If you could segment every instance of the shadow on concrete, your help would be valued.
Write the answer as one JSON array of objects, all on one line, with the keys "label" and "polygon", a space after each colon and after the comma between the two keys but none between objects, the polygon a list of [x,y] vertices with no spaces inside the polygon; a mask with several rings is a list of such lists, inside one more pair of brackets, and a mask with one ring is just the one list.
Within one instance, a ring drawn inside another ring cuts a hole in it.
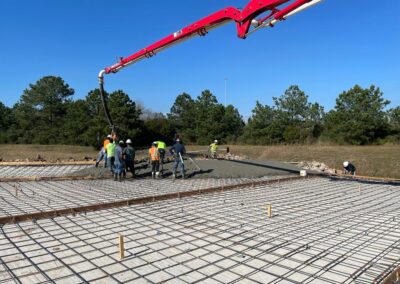
[{"label": "shadow on concrete", "polygon": [[293,166],[286,166],[285,164],[277,162],[257,162],[249,160],[225,160],[229,162],[242,164],[249,165],[266,168],[275,170],[284,171],[291,173],[299,174],[299,173],[301,169]]}]

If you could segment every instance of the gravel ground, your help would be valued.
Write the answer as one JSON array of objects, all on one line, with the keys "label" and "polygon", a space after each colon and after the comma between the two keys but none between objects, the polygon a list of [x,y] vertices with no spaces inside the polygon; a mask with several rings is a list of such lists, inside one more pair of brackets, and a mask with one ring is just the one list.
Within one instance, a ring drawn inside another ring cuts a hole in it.
[{"label": "gravel ground", "polygon": [[[238,161],[232,160],[192,160],[185,160],[185,164],[186,174],[188,178],[254,178],[273,175],[278,175],[299,174],[300,169],[292,165],[277,162],[267,161],[262,161],[242,160]],[[97,177],[110,177],[109,171],[101,166],[98,168],[89,168],[78,171],[73,174],[75,176],[80,176],[91,175]],[[143,163],[135,165],[135,170],[137,177],[150,177],[150,168],[146,163]],[[172,173],[173,162],[171,162],[164,165],[164,177],[170,177]],[[129,173],[127,175],[129,179],[132,175]],[[197,166],[201,169],[200,171]]]}]

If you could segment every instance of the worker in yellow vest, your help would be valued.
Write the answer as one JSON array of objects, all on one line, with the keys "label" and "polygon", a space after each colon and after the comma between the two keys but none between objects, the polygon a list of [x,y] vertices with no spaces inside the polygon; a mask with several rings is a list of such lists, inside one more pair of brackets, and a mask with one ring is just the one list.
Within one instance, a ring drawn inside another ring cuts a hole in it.
[{"label": "worker in yellow vest", "polygon": [[166,147],[166,143],[162,141],[156,141],[157,145],[158,151],[160,154],[160,160],[161,172],[163,172],[163,167],[166,150],[165,151]]},{"label": "worker in yellow vest", "polygon": [[159,173],[160,159],[160,154],[157,148],[157,142],[153,142],[151,147],[149,150],[149,161],[151,165],[151,168],[152,178],[159,178],[160,172]]},{"label": "worker in yellow vest", "polygon": [[95,167],[97,167],[103,158],[105,162],[104,167],[105,168],[107,168],[107,146],[109,143],[109,138],[111,138],[111,135],[108,135],[103,141],[103,146],[99,152],[98,157],[96,161]]},{"label": "worker in yellow vest", "polygon": [[214,140],[214,143],[210,144],[209,146],[209,150],[211,158],[217,158],[218,142],[218,140]]},{"label": "worker in yellow vest", "polygon": [[111,174],[114,175],[114,171],[115,167],[114,162],[115,164],[115,155],[116,145],[116,141],[115,141],[111,138],[109,138],[109,142],[107,145],[107,163],[110,169]]}]

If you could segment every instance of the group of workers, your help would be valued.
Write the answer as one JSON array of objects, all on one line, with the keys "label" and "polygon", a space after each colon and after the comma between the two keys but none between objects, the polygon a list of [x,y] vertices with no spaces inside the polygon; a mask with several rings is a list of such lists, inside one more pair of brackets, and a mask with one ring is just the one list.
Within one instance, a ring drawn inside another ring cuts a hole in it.
[{"label": "group of workers", "polygon": [[[132,177],[135,177],[134,161],[135,159],[135,149],[133,148],[131,139],[127,139],[125,142],[121,140],[117,143],[117,137],[109,135],[104,140],[103,145],[99,153],[95,166],[98,167],[100,162],[104,159],[105,163],[104,167],[109,168],[114,179],[120,181],[126,177],[126,172],[129,171],[132,173]],[[148,160],[151,167],[151,174],[152,178],[161,178],[164,168],[166,149],[166,143],[162,141],[156,141],[152,143],[151,147],[148,151]],[[182,179],[185,179],[185,170],[183,157],[186,153],[185,147],[179,137],[177,137],[173,146],[169,150],[170,155],[173,156],[173,161],[172,176],[175,180],[178,167],[180,168]],[[355,175],[356,169],[354,165],[348,161],[344,161],[343,164],[343,170],[344,174],[348,174]],[[214,143],[210,144],[208,148],[209,154],[211,158],[217,158],[218,140],[214,140]]]},{"label": "group of workers", "polygon": [[[154,141],[149,151],[149,163],[151,166],[151,172],[152,178],[160,178],[160,165],[161,167],[161,172],[163,169],[165,154],[166,144],[161,141]],[[173,157],[174,162],[172,172],[172,176],[175,180],[177,170],[180,165],[181,176],[183,180],[185,177],[185,171],[183,157],[186,153],[186,149],[181,140],[177,138],[174,145],[170,147],[169,152]]]},{"label": "group of workers", "polygon": [[116,136],[113,137],[109,134],[104,141],[103,146],[100,151],[95,165],[97,168],[102,158],[105,162],[105,168],[109,168],[114,179],[115,180],[122,181],[122,177],[126,178],[126,172],[129,171],[132,173],[132,177],[136,176],[135,175],[134,166],[135,153],[135,149],[133,148],[131,139],[127,139],[125,142],[121,140],[117,143],[118,140]]},{"label": "group of workers", "polygon": [[[108,135],[104,140],[102,148],[99,152],[95,167],[98,167],[100,162],[104,159],[104,167],[109,168],[114,180],[122,181],[122,178],[126,178],[126,172],[129,170],[134,178],[135,174],[134,164],[135,156],[135,149],[133,148],[131,139],[127,139],[125,142],[121,139],[118,143],[118,138],[115,136]],[[156,141],[152,143],[151,147],[148,151],[148,160],[151,167],[151,172],[152,178],[160,178],[163,172],[166,152],[166,143],[162,141]],[[176,137],[175,144],[169,149],[169,153],[173,156],[174,163],[173,166],[172,177],[176,178],[177,170],[179,166],[183,180],[185,177],[185,171],[183,157],[186,153],[185,147],[180,139]]]}]

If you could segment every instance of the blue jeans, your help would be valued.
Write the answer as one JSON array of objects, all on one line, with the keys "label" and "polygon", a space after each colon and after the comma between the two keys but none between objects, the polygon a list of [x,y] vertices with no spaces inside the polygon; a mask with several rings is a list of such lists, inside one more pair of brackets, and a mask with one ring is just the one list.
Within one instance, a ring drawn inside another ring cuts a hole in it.
[{"label": "blue jeans", "polygon": [[112,175],[114,173],[114,169],[115,167],[114,163],[115,161],[115,157],[108,157],[107,159],[107,163],[110,169]]},{"label": "blue jeans", "polygon": [[105,164],[104,166],[106,169],[107,165],[107,153],[102,151],[100,151],[98,155],[98,157],[96,163],[97,164],[99,164],[102,160],[104,157]]},{"label": "blue jeans", "polygon": [[176,172],[176,171],[179,165],[180,165],[182,177],[184,174],[184,165],[181,161],[180,159],[175,159],[173,167],[173,173],[175,176]]}]

